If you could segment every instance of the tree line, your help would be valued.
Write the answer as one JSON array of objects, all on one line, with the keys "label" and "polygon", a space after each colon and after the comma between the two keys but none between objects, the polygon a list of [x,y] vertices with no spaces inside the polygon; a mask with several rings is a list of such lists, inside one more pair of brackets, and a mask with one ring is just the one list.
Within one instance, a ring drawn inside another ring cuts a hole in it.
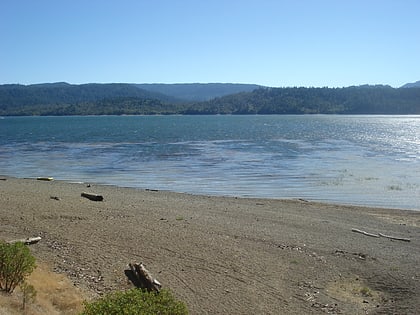
[{"label": "tree line", "polygon": [[341,88],[307,88],[301,87],[279,88],[258,88],[251,92],[245,92],[219,97],[203,102],[172,101],[170,96],[160,95],[123,85],[91,85],[78,90],[72,86],[70,93],[63,83],[53,87],[40,89],[32,88],[29,92],[21,86],[11,88],[4,85],[0,87],[0,115],[4,116],[35,115],[161,115],[182,114],[186,115],[215,114],[360,114],[420,114],[420,88],[395,88],[380,85],[374,86],[357,86]]}]

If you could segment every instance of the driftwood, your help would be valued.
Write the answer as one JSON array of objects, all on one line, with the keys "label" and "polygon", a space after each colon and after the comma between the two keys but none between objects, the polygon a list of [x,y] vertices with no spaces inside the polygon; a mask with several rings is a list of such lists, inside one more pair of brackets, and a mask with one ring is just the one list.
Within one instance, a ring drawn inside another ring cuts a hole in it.
[{"label": "driftwood", "polygon": [[396,237],[387,235],[382,233],[375,234],[369,233],[365,231],[353,228],[352,231],[355,232],[360,233],[367,236],[379,238],[377,237],[384,237],[393,240],[397,240],[406,242],[410,242],[411,240],[407,238]]},{"label": "driftwood", "polygon": [[44,181],[52,181],[55,180],[51,177],[38,177],[37,180]]},{"label": "driftwood", "polygon": [[21,239],[13,240],[6,242],[10,244],[21,242],[27,245],[38,243],[41,239],[41,237],[29,237],[31,238]]},{"label": "driftwood", "polygon": [[137,263],[131,264],[130,262],[129,266],[131,270],[131,272],[135,279],[135,285],[142,288],[147,289],[150,293],[150,291],[159,292],[161,287],[161,285],[144,266],[142,263]]},{"label": "driftwood", "polygon": [[401,241],[410,242],[411,240],[407,238],[403,238],[391,236],[380,233],[379,232],[379,236],[387,238],[393,240],[397,240]]},{"label": "driftwood", "polygon": [[103,201],[103,199],[104,199],[102,195],[100,195],[92,193],[83,192],[82,191],[81,196],[91,200],[94,201]]},{"label": "driftwood", "polygon": [[376,234],[369,233],[365,231],[353,228],[352,231],[353,232],[359,233],[367,236],[374,237],[378,238],[380,236]]}]

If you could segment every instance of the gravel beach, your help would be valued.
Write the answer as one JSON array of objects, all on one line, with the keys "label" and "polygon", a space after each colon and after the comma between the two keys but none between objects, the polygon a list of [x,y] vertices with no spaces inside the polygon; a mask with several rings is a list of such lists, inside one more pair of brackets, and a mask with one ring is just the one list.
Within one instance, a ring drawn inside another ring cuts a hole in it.
[{"label": "gravel beach", "polygon": [[[295,200],[255,199],[201,196],[158,191],[30,179],[19,179],[2,176],[0,182],[0,239],[9,240],[37,236],[43,237],[40,242],[31,246],[32,253],[39,259],[51,265],[54,271],[65,275],[93,298],[108,292],[133,287],[124,274],[129,262],[142,262],[151,273],[180,299],[186,302],[191,314],[420,314],[420,211],[343,206]],[[81,196],[83,192],[103,195],[103,201],[93,201]],[[381,236],[374,237],[352,231],[352,229],[395,237],[401,240]]]}]

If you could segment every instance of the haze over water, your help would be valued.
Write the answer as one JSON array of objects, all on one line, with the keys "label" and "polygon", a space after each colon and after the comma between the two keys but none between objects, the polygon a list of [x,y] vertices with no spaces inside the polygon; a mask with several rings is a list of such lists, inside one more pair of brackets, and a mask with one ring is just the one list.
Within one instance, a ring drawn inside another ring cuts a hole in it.
[{"label": "haze over water", "polygon": [[109,184],[122,186],[166,190],[198,194],[277,198],[299,198],[337,203],[399,208],[420,210],[420,116],[271,116],[97,116],[75,117],[5,117],[0,120],[0,174],[21,177],[49,176],[62,180]]}]

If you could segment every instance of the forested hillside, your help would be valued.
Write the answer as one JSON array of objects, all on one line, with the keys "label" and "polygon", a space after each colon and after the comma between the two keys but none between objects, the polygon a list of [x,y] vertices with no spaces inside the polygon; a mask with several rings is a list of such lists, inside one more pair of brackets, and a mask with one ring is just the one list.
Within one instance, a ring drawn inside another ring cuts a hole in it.
[{"label": "forested hillside", "polygon": [[175,92],[169,95],[145,90],[131,84],[95,84],[73,85],[65,83],[26,85],[0,85],[0,116],[12,115],[134,115],[143,114],[147,115],[158,114],[420,114],[420,88],[394,88],[387,86],[362,86],[342,88],[270,88],[262,87],[250,92],[245,92],[214,98],[208,101],[198,102],[181,101],[174,97]]},{"label": "forested hillside", "polygon": [[158,99],[165,101],[174,101],[174,98],[154,92],[146,91],[129,84],[120,83],[106,84],[89,84],[75,85],[62,82],[58,83],[23,85],[14,84],[6,85],[0,85],[0,107],[9,106],[44,105],[51,104],[73,104],[81,102],[88,102],[111,98],[126,97],[151,98]]},{"label": "forested hillside", "polygon": [[336,88],[264,88],[256,90],[250,93],[242,93],[214,99],[210,101],[194,105],[186,112],[192,114],[198,113],[217,114],[420,114],[420,88],[396,89],[386,86],[358,86],[360,87]]}]

